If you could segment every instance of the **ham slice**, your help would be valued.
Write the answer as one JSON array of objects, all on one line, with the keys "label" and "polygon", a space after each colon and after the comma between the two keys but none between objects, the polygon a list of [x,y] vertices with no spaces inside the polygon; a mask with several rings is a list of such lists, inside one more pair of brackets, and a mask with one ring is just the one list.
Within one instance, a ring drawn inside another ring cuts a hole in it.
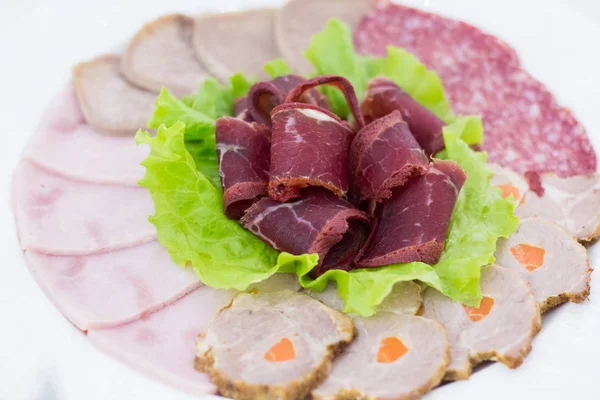
[{"label": "ham slice", "polygon": [[194,20],[184,15],[177,14],[163,16],[147,24],[134,36],[123,56],[121,67],[124,76],[135,85],[153,92],[159,92],[163,86],[179,97],[195,92],[202,81],[210,76],[206,71],[197,58],[193,45]]},{"label": "ham slice", "polygon": [[26,251],[25,257],[32,274],[51,300],[72,323],[82,330],[112,327],[143,317],[163,307],[199,287],[201,283],[192,269],[183,269],[172,262],[167,250],[156,241],[146,244],[108,253],[85,256],[52,256]]},{"label": "ham slice", "polygon": [[154,213],[152,200],[146,189],[111,186],[79,182],[60,177],[38,167],[27,161],[23,161],[16,171],[14,181],[14,206],[21,246],[24,250],[56,255],[84,255],[124,248],[148,242],[156,238],[156,231],[153,225],[148,221],[148,217]]},{"label": "ham slice", "polygon": [[123,133],[132,134],[139,129],[147,127],[147,123],[153,113],[156,95],[138,88],[127,82],[120,73],[121,57],[117,55],[103,55],[91,61],[82,63],[76,66],[73,71],[73,81],[81,107],[86,120],[91,127],[103,133]]},{"label": "ham slice", "polygon": [[208,71],[220,79],[225,80],[234,73],[241,72],[248,76],[257,76],[265,79],[267,75],[263,68],[265,63],[278,57],[273,30],[275,9],[255,9],[243,12],[222,14],[207,14],[196,20],[193,41],[198,57]]},{"label": "ham slice", "polygon": [[135,140],[128,136],[110,136],[101,134],[91,128],[86,124],[73,88],[69,87],[57,95],[45,112],[34,136],[25,149],[23,158],[59,175],[66,177],[89,182],[124,185],[138,187],[137,183],[144,173],[144,168],[139,164],[147,155],[149,151],[146,146],[136,146]]}]

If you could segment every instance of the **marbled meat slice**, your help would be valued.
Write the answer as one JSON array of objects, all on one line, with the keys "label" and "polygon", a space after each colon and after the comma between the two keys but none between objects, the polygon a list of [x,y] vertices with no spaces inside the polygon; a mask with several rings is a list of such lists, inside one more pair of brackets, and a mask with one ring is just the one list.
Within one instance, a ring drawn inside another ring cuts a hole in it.
[{"label": "marbled meat slice", "polygon": [[354,325],[351,318],[322,304],[303,293],[282,291],[271,293],[243,293],[235,297],[232,303],[219,312],[198,338],[196,353],[196,368],[209,374],[212,382],[216,385],[222,395],[238,399],[296,399],[303,398],[324,379],[331,367],[331,363],[340,350],[354,339]]},{"label": "marbled meat slice", "polygon": [[23,250],[55,255],[84,255],[124,248],[148,242],[156,238],[156,229],[148,220],[148,216],[154,214],[154,207],[151,197],[146,189],[112,186],[79,182],[60,177],[32,164],[24,160],[18,167],[14,179],[13,204],[21,245]]},{"label": "marbled meat slice", "polygon": [[355,32],[355,43],[359,51],[366,54],[385,55],[387,45],[395,45],[415,54],[426,66],[435,70],[441,78],[454,112],[459,115],[477,114],[482,115],[485,132],[484,150],[488,151],[490,161],[520,171],[554,172],[562,176],[592,173],[596,171],[596,156],[585,130],[568,109],[562,108],[544,85],[521,69],[516,52],[505,43],[471,25],[434,14],[395,4],[374,9],[366,15]]},{"label": "marbled meat slice", "polygon": [[589,265],[586,249],[573,237],[562,228],[547,220],[536,218],[527,218],[522,220],[517,231],[509,239],[499,239],[495,255],[497,263],[518,273],[529,285],[543,312],[560,304],[567,301],[578,303],[583,302],[590,294],[590,276],[592,271]]},{"label": "marbled meat slice", "polygon": [[133,135],[136,131],[147,127],[147,123],[153,113],[156,95],[150,92],[138,88],[129,83],[121,74],[121,57],[117,55],[103,55],[91,61],[78,64],[73,71],[73,82],[83,113],[88,124],[93,128],[104,133],[125,133]]},{"label": "marbled meat slice", "polygon": [[468,379],[474,366],[485,360],[497,360],[512,368],[518,367],[531,350],[532,339],[541,328],[541,316],[539,307],[528,285],[514,272],[506,268],[493,265],[481,268],[481,289],[483,297],[479,308],[469,307],[451,300],[433,288],[425,289],[423,317],[439,321],[446,330],[450,344],[450,362],[445,379],[450,380]]},{"label": "marbled meat slice", "polygon": [[222,80],[226,80],[235,73],[241,72],[248,76],[268,77],[263,68],[265,63],[279,56],[273,33],[274,29],[275,9],[255,9],[242,12],[219,14],[206,14],[196,20],[193,41],[198,57],[209,72]]},{"label": "marbled meat slice", "polygon": [[403,120],[400,112],[395,111],[390,114],[374,121],[359,131],[352,143],[350,151],[350,159],[352,183],[354,194],[358,201],[367,200],[380,201],[391,197],[393,188],[403,186],[411,176],[426,174],[429,166],[429,160],[413,136],[407,124]]},{"label": "marbled meat slice", "polygon": [[150,243],[112,252],[86,256],[52,256],[26,251],[25,258],[32,275],[58,309],[76,326],[82,330],[114,327],[150,314],[199,287],[201,283],[192,269],[182,269],[172,262],[167,249],[155,241]]},{"label": "marbled meat slice", "polygon": [[314,69],[304,55],[310,44],[311,37],[322,30],[330,18],[336,18],[350,25],[351,29],[355,27],[363,16],[371,7],[374,1],[368,0],[289,0],[277,12],[275,23],[275,36],[279,52],[294,69],[305,75],[311,73]]},{"label": "marbled meat slice", "polygon": [[466,179],[464,171],[454,161],[436,161],[426,174],[413,178],[401,188],[394,188],[392,197],[382,204],[378,212],[378,225],[372,231],[364,252],[356,264],[362,267],[374,267],[397,263],[419,261],[429,264],[437,264],[443,250],[451,216],[460,190]]},{"label": "marbled meat slice", "polygon": [[332,268],[349,270],[352,266],[354,258],[362,246],[369,223],[368,217],[361,211],[355,208],[349,203],[324,190],[311,190],[304,194],[302,198],[286,203],[281,203],[266,197],[256,203],[249,209],[241,220],[243,226],[278,251],[285,251],[295,255],[317,253],[319,257],[319,264],[313,272],[316,276]]},{"label": "marbled meat slice", "polygon": [[269,168],[271,133],[269,128],[260,124],[246,122],[240,119],[229,117],[221,117],[216,122],[216,129],[217,153],[219,161],[219,173],[224,193],[223,197],[225,214],[230,218],[237,219],[242,217],[246,209],[250,207],[259,197],[267,195],[267,188],[269,180]]},{"label": "marbled meat slice", "polygon": [[193,44],[194,19],[180,14],[173,14],[163,16],[144,25],[133,38],[122,58],[121,67],[124,76],[132,83],[147,90],[159,93],[163,86],[176,95],[183,96],[196,92],[199,86],[209,75],[201,64],[197,57]]},{"label": "marbled meat slice", "polygon": [[369,81],[367,92],[365,98],[361,104],[361,111],[367,123],[387,115],[394,111],[400,111],[403,120],[407,123],[410,130],[416,140],[428,156],[434,155],[445,147],[442,130],[445,124],[442,120],[426,108],[413,99],[410,95],[389,79],[384,77],[378,77]]},{"label": "marbled meat slice", "polygon": [[[438,322],[415,315],[422,303],[420,286],[413,282],[403,282],[395,285],[391,293],[378,308],[377,315],[368,318],[356,317],[354,322],[358,332],[357,337],[343,354],[334,361],[332,371],[322,385],[311,392],[314,399],[414,399],[421,396],[439,384],[444,376],[449,360],[449,347],[445,331]],[[334,288],[330,286],[322,293],[312,293],[314,297],[334,308],[341,309],[341,303]]]},{"label": "marbled meat slice", "polygon": [[68,88],[58,94],[48,107],[37,128],[34,136],[25,149],[23,158],[59,175],[77,180],[96,183],[114,184],[138,187],[138,182],[144,174],[144,168],[139,164],[148,155],[149,149],[145,146],[137,146],[130,136],[109,136],[98,133],[86,124],[73,88]]}]

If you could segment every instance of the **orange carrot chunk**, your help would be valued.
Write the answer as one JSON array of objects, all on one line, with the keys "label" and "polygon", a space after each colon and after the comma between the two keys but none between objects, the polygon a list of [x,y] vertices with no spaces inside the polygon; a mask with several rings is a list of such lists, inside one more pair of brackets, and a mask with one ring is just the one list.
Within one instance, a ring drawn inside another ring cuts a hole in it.
[{"label": "orange carrot chunk", "polygon": [[494,305],[494,299],[486,296],[484,296],[478,308],[463,305],[464,308],[471,321],[476,322],[481,320],[485,318],[491,311]]},{"label": "orange carrot chunk", "polygon": [[526,270],[533,271],[542,266],[544,262],[545,251],[543,248],[526,244],[519,244],[510,248],[511,253],[520,264],[526,267]]},{"label": "orange carrot chunk", "polygon": [[515,186],[511,184],[503,184],[501,185],[497,185],[497,187],[501,190],[502,194],[502,197],[505,198],[512,194],[514,199],[515,200],[519,200],[521,196],[520,190]]},{"label": "orange carrot chunk", "polygon": [[292,360],[296,357],[295,349],[293,343],[287,338],[283,338],[268,350],[264,357],[267,361],[274,362],[280,362]]},{"label": "orange carrot chunk", "polygon": [[408,349],[400,339],[396,337],[387,337],[382,339],[377,355],[377,362],[382,363],[390,363],[394,362],[403,356],[408,352]]}]

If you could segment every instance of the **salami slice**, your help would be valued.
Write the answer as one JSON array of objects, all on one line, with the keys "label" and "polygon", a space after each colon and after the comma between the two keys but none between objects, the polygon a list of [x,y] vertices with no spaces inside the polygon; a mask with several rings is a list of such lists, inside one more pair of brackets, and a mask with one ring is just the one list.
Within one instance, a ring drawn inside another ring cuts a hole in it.
[{"label": "salami slice", "polygon": [[364,18],[355,32],[355,43],[360,52],[377,55],[385,54],[387,44],[399,46],[415,54],[426,66],[435,70],[441,78],[455,113],[462,115],[469,114],[482,115],[485,131],[484,150],[488,151],[490,161],[518,171],[554,172],[562,176],[568,176],[595,172],[597,163],[596,156],[583,127],[574,117],[570,111],[562,107],[544,85],[521,69],[516,52],[505,43],[471,25],[400,5],[392,4],[373,10]]}]

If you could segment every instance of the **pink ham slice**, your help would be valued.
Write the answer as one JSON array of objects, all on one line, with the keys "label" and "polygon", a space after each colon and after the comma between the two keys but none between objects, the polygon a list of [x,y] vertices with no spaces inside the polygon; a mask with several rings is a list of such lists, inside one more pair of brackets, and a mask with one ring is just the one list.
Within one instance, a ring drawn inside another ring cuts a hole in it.
[{"label": "pink ham slice", "polygon": [[14,177],[14,208],[21,245],[24,250],[57,255],[83,255],[109,251],[149,242],[156,237],[156,231],[153,225],[148,221],[148,217],[154,213],[152,200],[146,189],[111,186],[73,181],[55,175],[24,160],[19,166]]},{"label": "pink ham slice", "polygon": [[48,108],[39,124],[35,135],[25,150],[22,157],[55,173],[66,177],[89,182],[124,185],[137,187],[137,181],[144,175],[144,170],[140,163],[147,155],[149,149],[145,146],[137,147],[133,138],[128,136],[110,136],[97,133],[86,124],[73,88],[69,87],[57,95]]},{"label": "pink ham slice", "polygon": [[199,287],[202,284],[191,269],[182,269],[172,262],[167,250],[156,241],[122,250],[101,254],[86,256],[53,256],[30,252],[24,253],[27,263],[34,278],[50,299],[72,323],[82,330],[117,326],[144,316],[161,308]]}]

